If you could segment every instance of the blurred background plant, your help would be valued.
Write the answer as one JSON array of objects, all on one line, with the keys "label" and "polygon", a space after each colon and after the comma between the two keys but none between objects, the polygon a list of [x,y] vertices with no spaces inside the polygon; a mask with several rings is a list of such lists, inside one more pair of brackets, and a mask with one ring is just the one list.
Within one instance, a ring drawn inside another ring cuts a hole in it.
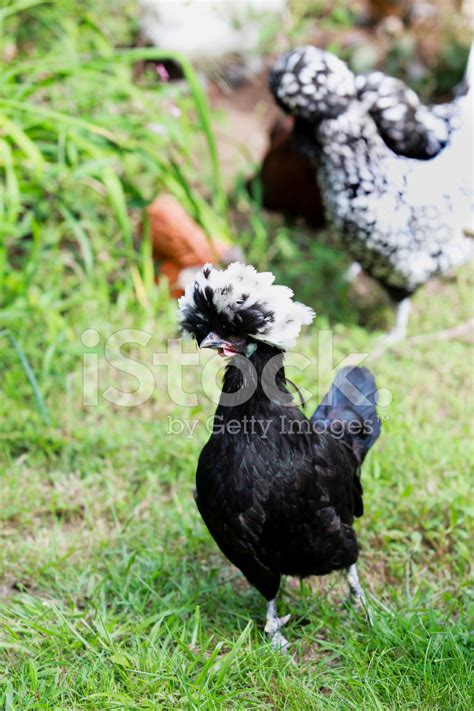
[{"label": "blurred background plant", "polygon": [[[164,81],[135,81],[134,64],[150,55],[159,60],[159,51],[146,49],[116,49],[117,45],[130,43],[134,25],[116,21],[117,16],[128,17],[126,4],[119,4],[105,33],[99,29],[102,8],[95,3],[84,3],[18,2],[5,6],[0,12],[3,29],[0,51],[4,62],[0,98],[2,191],[0,205],[2,242],[0,287],[4,304],[9,304],[44,280],[44,268],[49,269],[53,260],[63,272],[62,286],[65,292],[73,291],[71,281],[95,277],[98,259],[111,278],[110,289],[115,289],[114,272],[120,280],[133,282],[137,299],[145,306],[152,297],[153,269],[146,240],[139,246],[136,241],[139,211],[161,190],[171,191],[210,234],[227,235],[226,200],[222,187],[207,99],[190,65],[180,57],[186,81],[175,85]],[[207,150],[206,170],[197,172],[196,157],[200,140]],[[209,204],[194,186],[206,184],[212,197]]]}]

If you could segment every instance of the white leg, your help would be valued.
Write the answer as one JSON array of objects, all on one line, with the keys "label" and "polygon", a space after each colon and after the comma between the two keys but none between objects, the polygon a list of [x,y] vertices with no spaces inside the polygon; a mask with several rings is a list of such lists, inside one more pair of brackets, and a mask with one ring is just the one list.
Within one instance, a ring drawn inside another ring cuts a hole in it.
[{"label": "white leg", "polygon": [[395,326],[386,338],[389,343],[396,342],[402,340],[406,337],[408,323],[412,305],[410,297],[407,297],[401,301],[397,307],[396,320]]},{"label": "white leg", "polygon": [[265,632],[271,636],[271,642],[273,649],[284,651],[286,651],[289,643],[283,636],[279,630],[287,623],[290,618],[290,614],[287,615],[281,618],[278,617],[276,606],[276,600],[274,599],[268,602]]},{"label": "white leg", "polygon": [[352,564],[347,570],[347,579],[349,587],[350,599],[355,606],[359,606],[364,604],[365,600],[363,591],[360,584],[357,571],[356,564]]},{"label": "white leg", "polygon": [[407,328],[412,305],[410,297],[407,297],[401,301],[398,306],[397,311],[395,330],[400,334],[400,338],[405,338],[407,332]]},{"label": "white leg", "polygon": [[411,308],[411,300],[407,297],[400,302],[397,308],[396,322],[394,327],[390,332],[379,339],[377,344],[369,357],[373,359],[378,357],[393,344],[402,340],[406,337],[408,321]]},{"label": "white leg", "polygon": [[350,602],[357,608],[363,608],[371,625],[372,622],[364,593],[360,584],[357,571],[356,564],[352,564],[347,570],[347,579],[349,587],[349,594]]}]

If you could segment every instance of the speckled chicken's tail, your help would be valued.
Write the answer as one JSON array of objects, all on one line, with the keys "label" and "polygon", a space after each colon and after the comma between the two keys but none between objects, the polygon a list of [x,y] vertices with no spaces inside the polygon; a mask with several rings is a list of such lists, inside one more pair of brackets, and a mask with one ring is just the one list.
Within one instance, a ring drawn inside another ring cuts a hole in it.
[{"label": "speckled chicken's tail", "polygon": [[313,415],[312,420],[317,426],[316,431],[324,429],[348,443],[360,463],[362,463],[368,451],[372,446],[380,434],[381,427],[376,408],[376,396],[377,388],[373,375],[367,368],[347,366],[338,370],[330,388]]}]

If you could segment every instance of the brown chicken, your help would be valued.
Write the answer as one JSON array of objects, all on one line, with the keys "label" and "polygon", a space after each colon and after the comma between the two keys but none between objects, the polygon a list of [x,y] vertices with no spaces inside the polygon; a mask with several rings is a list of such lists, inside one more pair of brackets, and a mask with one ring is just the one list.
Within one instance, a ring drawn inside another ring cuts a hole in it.
[{"label": "brown chicken", "polygon": [[251,194],[255,196],[258,192],[254,181],[259,180],[261,185],[263,207],[269,210],[279,212],[293,218],[301,217],[311,226],[319,228],[323,226],[325,222],[323,208],[314,168],[311,162],[295,144],[293,134],[293,121],[292,117],[277,118],[269,132],[270,146],[263,160],[260,171],[255,178],[250,179],[247,184]]},{"label": "brown chicken", "polygon": [[367,19],[372,24],[376,24],[384,20],[389,17],[394,18],[398,18],[403,21],[409,16],[410,10],[412,4],[404,0],[369,0],[368,4],[368,12]]},{"label": "brown chicken", "polygon": [[214,239],[208,238],[200,227],[187,213],[174,197],[165,194],[158,197],[148,206],[147,213],[150,223],[153,258],[159,265],[159,272],[157,281],[164,276],[168,279],[171,295],[176,298],[182,295],[187,284],[194,280],[195,274],[207,262],[229,264],[235,260],[244,261],[239,249]]}]

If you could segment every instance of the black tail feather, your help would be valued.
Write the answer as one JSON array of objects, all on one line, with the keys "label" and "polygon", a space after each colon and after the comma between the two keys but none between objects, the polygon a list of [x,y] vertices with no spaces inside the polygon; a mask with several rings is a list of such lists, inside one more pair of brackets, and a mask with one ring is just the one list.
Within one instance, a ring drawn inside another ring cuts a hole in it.
[{"label": "black tail feather", "polygon": [[318,425],[318,431],[323,428],[348,443],[360,463],[362,463],[368,451],[379,436],[381,429],[380,421],[377,414],[375,397],[377,389],[373,375],[367,368],[347,366],[338,370],[330,388],[313,415],[312,422]]}]

